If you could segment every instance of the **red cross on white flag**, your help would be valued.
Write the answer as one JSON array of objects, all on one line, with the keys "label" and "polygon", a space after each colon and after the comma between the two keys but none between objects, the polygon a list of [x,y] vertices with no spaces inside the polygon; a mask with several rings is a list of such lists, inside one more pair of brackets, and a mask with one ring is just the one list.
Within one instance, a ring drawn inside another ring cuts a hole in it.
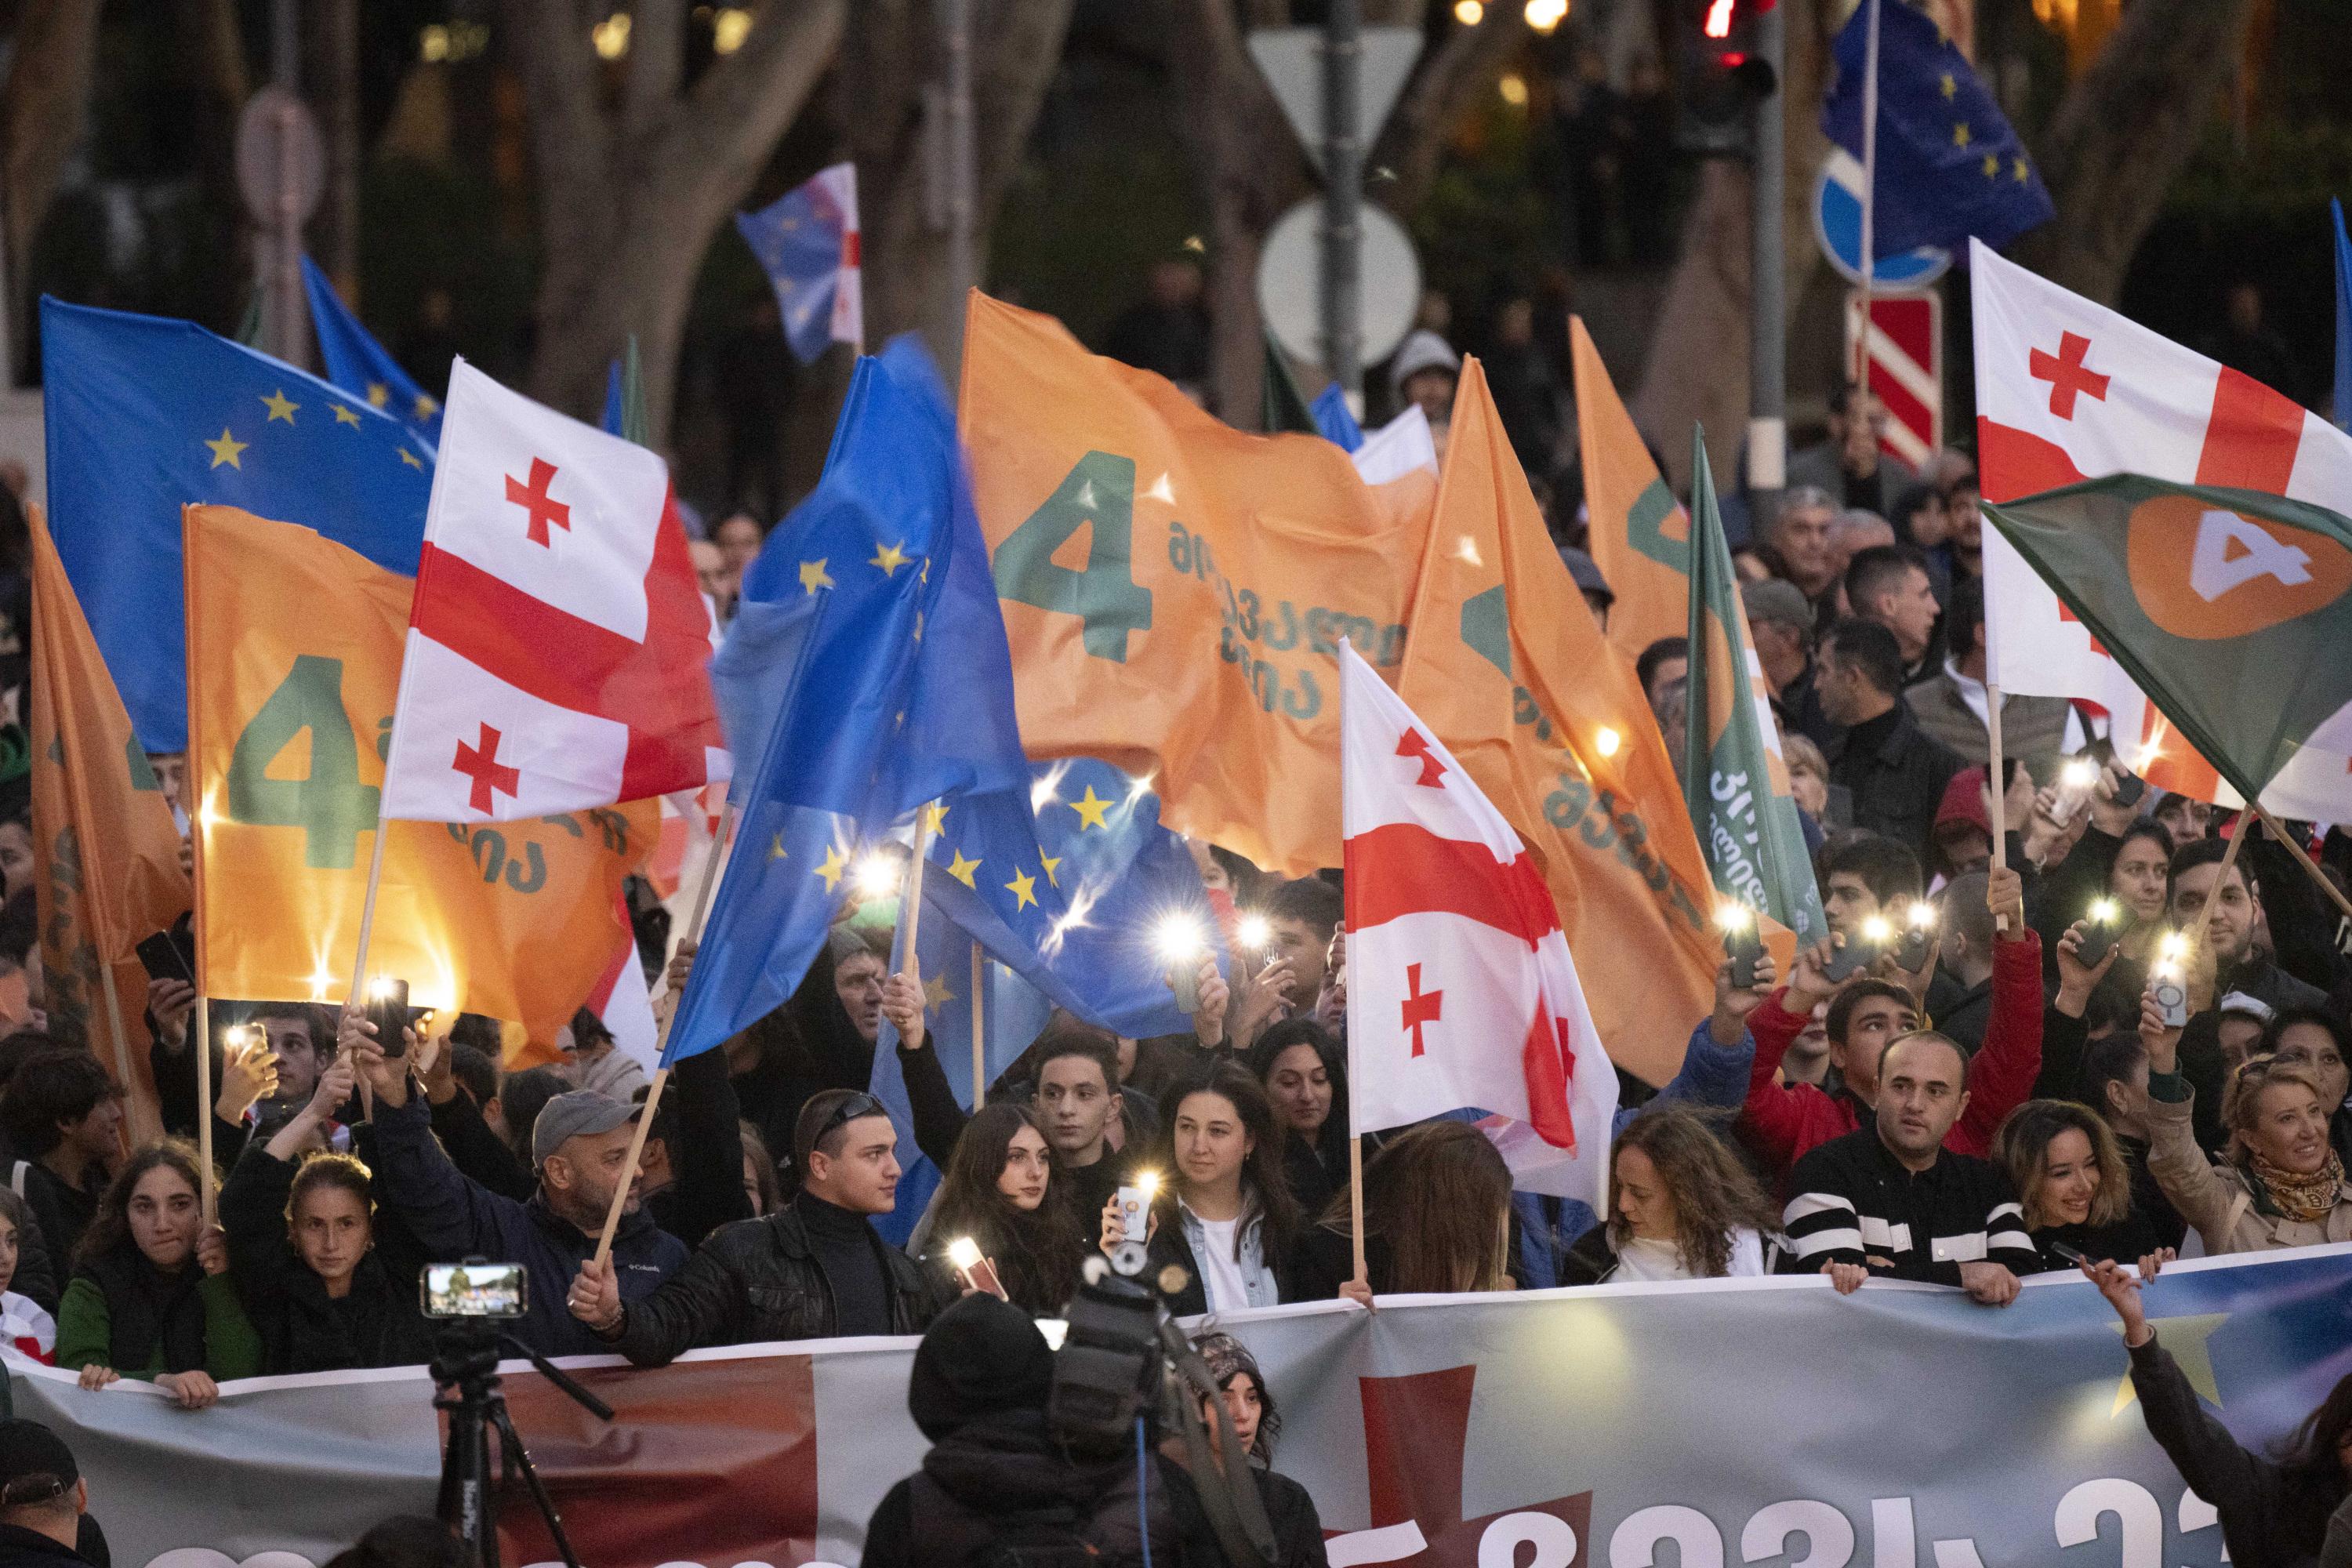
[{"label": "red cross on white flag", "polygon": [[[2352,439],[2282,395],[1971,244],[1970,267],[1981,486],[1986,500],[2001,501],[2112,473],[2135,473],[2168,481],[2256,489],[2352,512]],[[1989,525],[1982,530],[1990,676],[2007,694],[2062,697],[2095,703],[2110,713],[2117,752],[2160,786],[2235,806],[2236,795],[2176,736],[2126,674],[2015,551]],[[2265,790],[2264,804],[2279,816],[2331,821],[2352,817],[2352,711],[2324,724]]]},{"label": "red cross on white flag", "polygon": [[1463,1110],[1481,1110],[1520,1188],[1602,1203],[1617,1082],[1589,1012],[1549,889],[1514,830],[1429,731],[1350,647],[1341,646],[1341,744],[1350,1078],[1355,1128],[1370,1132]]},{"label": "red cross on white flag", "polygon": [[730,772],[708,679],[710,624],[677,516],[666,465],[656,454],[539,406],[459,360],[454,363],[383,790],[386,816],[433,821],[501,820],[567,812],[698,787]]}]

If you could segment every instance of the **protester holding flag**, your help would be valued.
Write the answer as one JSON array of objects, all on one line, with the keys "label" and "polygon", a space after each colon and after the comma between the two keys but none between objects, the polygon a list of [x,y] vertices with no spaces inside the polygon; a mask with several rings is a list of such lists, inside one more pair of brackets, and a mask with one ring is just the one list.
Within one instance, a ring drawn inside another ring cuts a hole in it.
[{"label": "protester holding flag", "polygon": [[616,1349],[637,1366],[664,1366],[688,1349],[744,1342],[919,1332],[950,1297],[937,1279],[874,1233],[871,1219],[892,1211],[900,1172],[895,1131],[882,1104],[864,1090],[835,1089],[813,1097],[802,1111],[794,1132],[793,1167],[802,1176],[800,1191],[776,1213],[721,1226],[708,1237],[675,1278],[650,1293],[630,1293],[616,1280],[619,1260],[584,1265],[566,1299],[570,1311],[606,1349]]},{"label": "protester holding flag", "polygon": [[2192,1130],[2194,1091],[2180,1073],[2180,1028],[2165,1026],[2152,999],[2144,1005],[2138,1033],[2148,1053],[2149,1168],[2168,1199],[2203,1240],[2208,1254],[2266,1250],[2352,1240],[2352,1179],[2328,1140],[2331,1106],[2316,1079],[2298,1065],[2279,1065],[2274,1058],[2251,1060],[2237,1071],[2223,1100],[2229,1139],[2227,1156],[2220,1164],[2209,1162]]},{"label": "protester holding flag", "polygon": [[407,1278],[424,1259],[406,1254],[388,1262],[378,1248],[376,1193],[368,1166],[350,1154],[310,1150],[352,1095],[357,1078],[351,1063],[340,1060],[320,1076],[312,1097],[267,1143],[249,1147],[223,1186],[220,1202],[232,1283],[263,1345],[263,1370],[273,1374],[408,1365],[431,1359],[431,1341]]},{"label": "protester holding flag", "polygon": [[263,1367],[262,1345],[227,1277],[228,1257],[220,1232],[204,1226],[202,1193],[213,1183],[188,1143],[170,1140],[148,1146],[127,1161],[110,1182],[73,1254],[74,1274],[58,1312],[58,1365],[79,1372],[83,1388],[101,1388],[125,1376],[153,1382],[185,1409],[204,1408],[215,1401],[220,1382],[256,1375]]},{"label": "protester holding flag", "polygon": [[1360,1287],[1350,1260],[1359,1223],[1343,1188],[1307,1237],[1306,1298],[1342,1295],[1369,1306],[1374,1294],[1446,1293],[1513,1289],[1511,1173],[1487,1135],[1470,1122],[1441,1119],[1412,1125],[1385,1142],[1364,1167],[1361,1229],[1368,1279]]},{"label": "protester holding flag", "polygon": [[[1035,1317],[1058,1316],[1078,1286],[1086,1249],[1084,1231],[1068,1200],[1068,1181],[1054,1173],[1051,1150],[1030,1110],[1017,1104],[1000,1102],[982,1108],[957,1140],[929,1216],[929,1260],[943,1273],[953,1272],[945,1258],[949,1244],[968,1237],[991,1262],[1008,1299]],[[949,1282],[960,1292],[961,1279]]]},{"label": "protester holding flag", "polygon": [[[1247,1070],[1229,1060],[1218,1060],[1167,1093],[1168,1123],[1153,1156],[1163,1175],[1148,1215],[1146,1279],[1158,1285],[1172,1316],[1229,1311],[1303,1299],[1299,1215],[1284,1176],[1281,1135],[1264,1090]],[[1128,1236],[1114,1198],[1101,1208],[1101,1247],[1108,1255]]]},{"label": "protester holding flag", "polygon": [[1769,1273],[1778,1254],[1779,1211],[1706,1117],[1687,1106],[1668,1102],[1646,1108],[1626,1123],[1612,1144],[1608,1219],[1578,1240],[1568,1256],[1565,1283],[1580,1284],[1622,1280],[1753,1277]]}]

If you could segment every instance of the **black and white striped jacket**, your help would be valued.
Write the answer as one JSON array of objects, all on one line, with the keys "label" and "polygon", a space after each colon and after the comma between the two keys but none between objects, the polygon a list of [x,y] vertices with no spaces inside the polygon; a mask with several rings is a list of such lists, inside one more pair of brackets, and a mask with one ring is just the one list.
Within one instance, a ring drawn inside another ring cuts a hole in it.
[{"label": "black and white striped jacket", "polygon": [[2002,1264],[2021,1276],[2040,1268],[2018,1200],[2006,1175],[1989,1161],[1941,1149],[1932,1168],[1914,1174],[1884,1145],[1874,1125],[1869,1125],[1815,1147],[1792,1168],[1784,1220],[1794,1271],[1817,1271],[1827,1262],[1866,1264],[1874,1276],[1954,1286],[1960,1285],[1959,1265],[1980,1260]]}]

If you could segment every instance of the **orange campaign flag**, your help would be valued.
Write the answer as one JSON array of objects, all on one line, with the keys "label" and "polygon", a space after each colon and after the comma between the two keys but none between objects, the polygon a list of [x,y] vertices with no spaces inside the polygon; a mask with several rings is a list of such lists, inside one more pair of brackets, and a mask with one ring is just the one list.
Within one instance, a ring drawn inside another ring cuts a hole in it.
[{"label": "orange campaign flag", "polygon": [[1691,1030],[1713,1007],[1713,974],[1723,955],[1711,919],[1716,896],[1664,743],[1628,659],[1611,648],[1558,555],[1496,411],[1481,365],[1467,360],[1457,388],[1444,472],[1398,693],[1424,719],[1517,830],[1544,871],[1610,1059],[1655,1084],[1677,1072]]},{"label": "orange campaign flag", "polygon": [[1689,612],[1690,520],[1667,486],[1617,394],[1580,318],[1570,316],[1570,328],[1576,403],[1588,521],[1587,548],[1615,595],[1608,618],[1607,641],[1631,660],[1661,637],[1686,636]]},{"label": "orange campaign flag", "polygon": [[[259,519],[231,507],[184,508],[191,793],[195,807],[199,971],[209,995],[253,1000],[341,1000],[350,986],[414,583],[301,526]],[[369,959],[371,972],[408,981],[413,1006],[471,1012],[525,1025],[531,1044],[520,1059],[555,1060],[554,1036],[588,997],[630,933],[617,913],[621,883],[648,853],[657,832],[657,805],[646,803],[500,824],[389,823]]]},{"label": "orange campaign flag", "polygon": [[158,779],[135,738],[122,699],[103,660],[38,509],[28,509],[33,605],[31,650],[31,742],[36,882],[47,1012],[81,1025],[98,1058],[109,1066],[127,1097],[133,1132],[141,1142],[161,1134],[162,1126],[148,1062],[149,1039],[143,1025],[147,976],[134,952],[138,942],[170,926],[192,906],[192,883],[180,860],[181,840]]},{"label": "orange campaign flag", "polygon": [[1406,645],[1405,617],[1427,536],[1435,482],[1424,470],[1368,487],[1340,447],[1317,436],[1243,434],[1220,423],[1160,377],[1091,355],[1055,321],[973,293],[967,321],[960,419],[1013,655],[1022,740],[1032,756],[1094,755],[1155,780],[1162,822],[1290,876],[1339,864],[1337,647],[1344,637],[1393,684]]}]

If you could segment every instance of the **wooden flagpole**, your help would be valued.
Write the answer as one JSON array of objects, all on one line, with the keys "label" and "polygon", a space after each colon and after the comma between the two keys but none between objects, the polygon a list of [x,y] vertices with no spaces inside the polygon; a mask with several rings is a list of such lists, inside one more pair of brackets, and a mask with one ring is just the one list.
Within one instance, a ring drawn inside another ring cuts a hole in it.
[{"label": "wooden flagpole", "polygon": [[902,972],[920,982],[918,944],[925,867],[940,808],[936,800],[921,808],[906,890],[905,935]]},{"label": "wooden flagpole", "polygon": [[[1989,754],[1987,784],[1990,795],[1991,864],[1996,868],[2006,868],[2006,792],[2003,787],[2004,758],[2001,711],[2002,700],[2000,687],[1990,679],[1992,674],[1989,649],[1985,683]],[[1996,931],[2006,931],[2006,914],[1996,914]],[[1990,644],[1989,617],[1985,625]]]},{"label": "wooden flagpole", "polygon": [[[1355,1030],[1348,1031],[1347,1065],[1349,1079],[1349,1176],[1351,1201],[1353,1282],[1360,1286],[1369,1287],[1369,1272],[1366,1249],[1360,1115],[1358,1103],[1360,1074],[1353,1041]],[[1347,958],[1346,946],[1351,936],[1343,931],[1340,937],[1343,966]]]},{"label": "wooden flagpole", "polygon": [[971,1110],[976,1115],[985,1102],[986,1079],[984,973],[985,956],[981,943],[976,940],[971,943],[971,1021],[972,1090]]},{"label": "wooden flagpole", "polygon": [[2352,920],[2352,899],[2318,868],[2294,836],[2287,833],[2264,807],[2256,803],[2252,807],[2259,820],[2289,852],[2303,869],[2348,920]]},{"label": "wooden flagpole", "polygon": [[[600,1268],[608,1261],[614,1235],[637,1175],[639,1163],[670,1068],[657,1065],[650,1080],[644,1107],[637,1119],[627,1154],[623,1180],[614,1191],[593,1258]],[[720,825],[705,864],[684,942],[698,945],[733,825],[734,805],[730,799],[723,809]],[[656,1062],[667,1045],[678,1007],[678,998],[673,998],[658,1022],[656,1047]]]},{"label": "wooden flagpole", "polygon": [[189,1045],[194,1055],[198,1097],[196,1118],[200,1171],[205,1179],[199,1196],[202,1226],[208,1231],[215,1218],[213,1121],[215,1095],[210,1059],[209,999],[200,988],[192,1019]]},{"label": "wooden flagpole", "polygon": [[[131,1067],[113,963],[107,962],[100,964],[102,993],[113,1041],[117,1082],[128,1097],[132,1086]],[[136,1129],[138,1142],[145,1142],[161,1130],[142,1125]]]}]

